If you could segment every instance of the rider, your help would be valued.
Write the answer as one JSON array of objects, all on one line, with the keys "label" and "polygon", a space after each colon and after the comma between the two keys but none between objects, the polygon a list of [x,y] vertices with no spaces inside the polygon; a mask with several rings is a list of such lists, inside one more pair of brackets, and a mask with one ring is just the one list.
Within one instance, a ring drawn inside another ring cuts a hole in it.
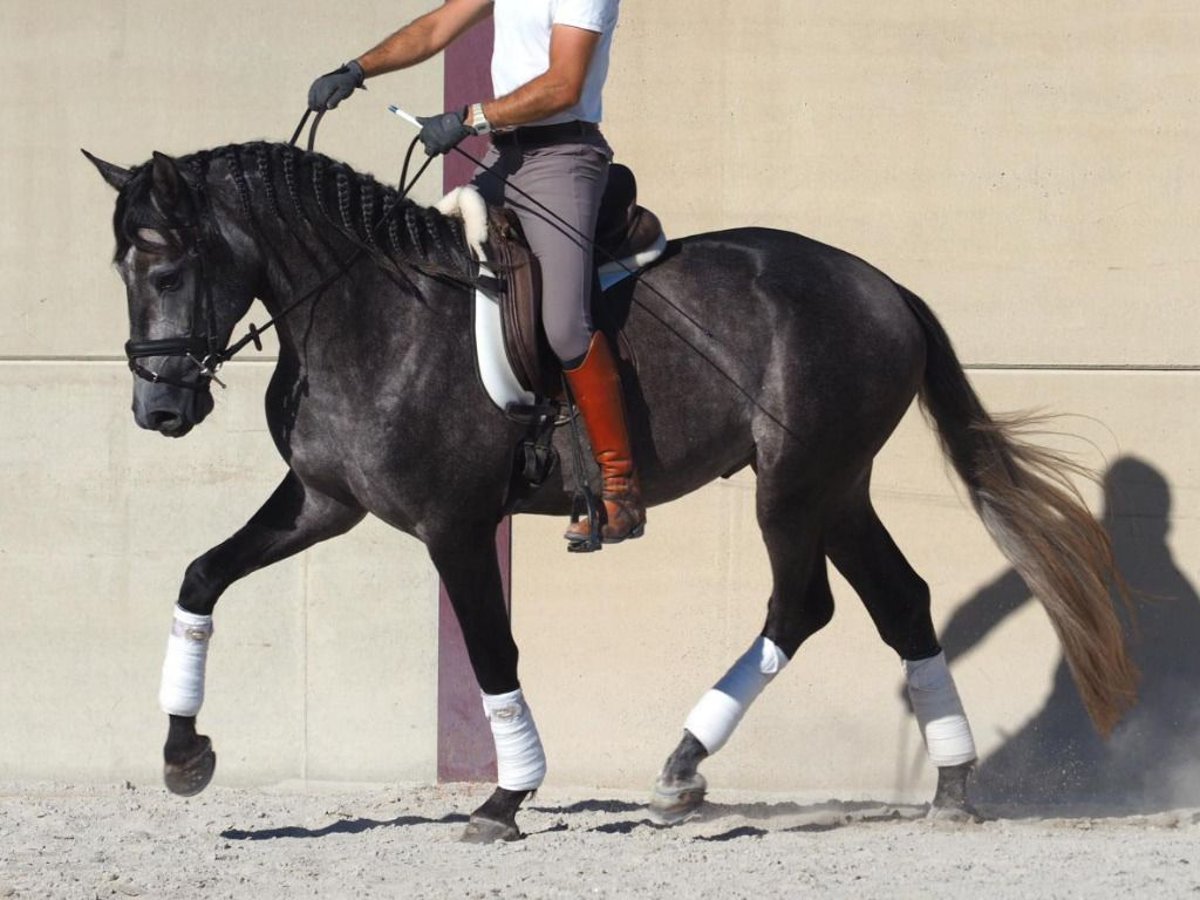
[{"label": "rider", "polygon": [[[618,0],[448,0],[442,6],[406,25],[366,53],[316,80],[308,92],[311,110],[333,109],[369,77],[415,65],[438,53],[474,24],[492,15],[495,38],[491,69],[495,98],[422,120],[420,137],[429,155],[446,153],[470,134],[492,134],[492,145],[473,182],[488,202],[513,208],[542,270],[543,323],[551,347],[560,361],[584,421],[603,480],[601,538],[606,544],[642,535],[646,514],[634,468],[618,371],[608,341],[591,323],[592,245],[576,235],[593,235],[612,152],[598,127],[612,38],[618,17]],[[520,193],[506,193],[507,184],[522,190],[570,224],[573,234],[537,208],[523,202]],[[586,518],[570,526],[564,536],[571,542],[587,541],[591,530]]]}]

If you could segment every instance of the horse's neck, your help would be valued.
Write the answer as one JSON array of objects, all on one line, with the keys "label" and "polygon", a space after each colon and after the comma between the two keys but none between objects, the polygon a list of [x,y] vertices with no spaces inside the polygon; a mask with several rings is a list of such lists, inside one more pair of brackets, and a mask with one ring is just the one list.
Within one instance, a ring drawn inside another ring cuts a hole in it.
[{"label": "horse's neck", "polygon": [[[202,159],[208,186],[222,211],[256,248],[259,294],[277,323],[285,354],[302,337],[314,294],[322,296],[321,304],[354,302],[354,317],[392,329],[406,328],[413,316],[420,317],[435,298],[443,309],[446,288],[432,279],[467,281],[471,263],[457,223],[432,210],[401,201],[395,191],[322,157],[282,145],[254,144],[220,148]],[[357,286],[351,297],[349,284]]]}]

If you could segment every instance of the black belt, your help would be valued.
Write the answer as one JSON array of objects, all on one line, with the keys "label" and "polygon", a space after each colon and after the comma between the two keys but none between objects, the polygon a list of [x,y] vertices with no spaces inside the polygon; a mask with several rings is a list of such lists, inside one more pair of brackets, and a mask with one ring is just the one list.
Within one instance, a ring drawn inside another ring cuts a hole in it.
[{"label": "black belt", "polygon": [[511,130],[493,132],[492,137],[493,144],[498,147],[541,147],[599,135],[601,131],[596,123],[576,120],[568,122],[539,126],[522,126]]}]

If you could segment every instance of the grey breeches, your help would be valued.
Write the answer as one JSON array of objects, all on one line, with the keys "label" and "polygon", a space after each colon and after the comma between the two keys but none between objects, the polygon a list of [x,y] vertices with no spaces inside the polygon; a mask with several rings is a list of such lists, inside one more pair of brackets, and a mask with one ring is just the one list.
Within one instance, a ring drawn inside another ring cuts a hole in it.
[{"label": "grey breeches", "polygon": [[507,206],[517,213],[526,237],[541,267],[543,289],[542,316],[548,342],[560,361],[571,362],[585,356],[593,329],[590,312],[593,278],[593,255],[591,243],[566,230],[555,220],[495,176],[499,174],[567,222],[578,233],[593,237],[612,152],[601,135],[548,146],[525,148],[517,146],[491,147],[483,162],[497,173],[477,170],[473,182],[488,203]]}]

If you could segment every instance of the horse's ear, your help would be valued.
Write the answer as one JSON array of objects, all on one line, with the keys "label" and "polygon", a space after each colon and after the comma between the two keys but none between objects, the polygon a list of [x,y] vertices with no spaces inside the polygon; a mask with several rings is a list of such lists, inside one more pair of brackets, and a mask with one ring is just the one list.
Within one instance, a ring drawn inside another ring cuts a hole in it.
[{"label": "horse's ear", "polygon": [[154,150],[152,162],[152,190],[163,209],[179,210],[186,202],[188,197],[188,189],[182,174],[173,158]]},{"label": "horse's ear", "polygon": [[131,177],[131,172],[114,164],[105,161],[93,155],[86,150],[81,148],[81,152],[97,169],[106,182],[115,189],[119,191],[127,184]]}]

